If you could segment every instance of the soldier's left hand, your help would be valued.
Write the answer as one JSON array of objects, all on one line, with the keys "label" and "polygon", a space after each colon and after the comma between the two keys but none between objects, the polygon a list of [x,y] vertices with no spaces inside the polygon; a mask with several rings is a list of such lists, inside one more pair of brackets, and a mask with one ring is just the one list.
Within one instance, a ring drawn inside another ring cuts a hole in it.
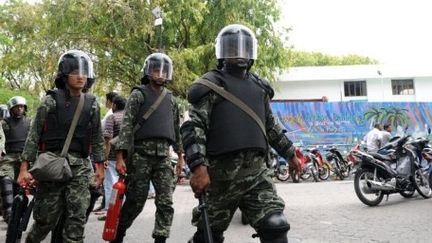
[{"label": "soldier's left hand", "polygon": [[100,187],[102,184],[104,180],[104,175],[105,169],[103,163],[96,163],[96,167],[95,176],[96,187]]},{"label": "soldier's left hand", "polygon": [[299,174],[301,170],[301,165],[299,159],[294,154],[294,157],[289,160],[289,166],[294,170],[296,174]]},{"label": "soldier's left hand", "polygon": [[184,161],[183,156],[179,156],[177,161],[176,168],[176,176],[178,177],[180,176],[184,165]]}]

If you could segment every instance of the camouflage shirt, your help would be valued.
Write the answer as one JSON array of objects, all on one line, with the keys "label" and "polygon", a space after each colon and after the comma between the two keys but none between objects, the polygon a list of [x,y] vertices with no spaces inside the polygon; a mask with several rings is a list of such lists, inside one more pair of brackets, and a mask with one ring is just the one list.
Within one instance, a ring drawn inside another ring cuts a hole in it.
[{"label": "camouflage shirt", "polygon": [[[36,115],[32,123],[22,156],[22,160],[31,162],[35,161],[38,151],[39,146],[39,142],[43,129],[44,122],[48,114],[56,109],[56,101],[51,95],[47,95],[42,101],[42,104],[38,107]],[[99,105],[96,100],[92,105],[90,117],[94,133],[91,134],[91,150],[94,157],[94,162],[102,162],[106,160],[104,141],[102,134],[101,124],[100,117],[100,110]]]},{"label": "camouflage shirt", "polygon": [[0,126],[0,156],[4,154],[5,152],[5,136],[2,126]]},{"label": "camouflage shirt", "polygon": [[[124,111],[124,115],[120,130],[118,143],[116,143],[116,150],[128,150],[132,141],[132,140],[128,138],[133,138],[133,129],[140,117],[137,117],[141,106],[144,102],[144,96],[140,90],[134,89],[129,97]],[[149,155],[162,156],[169,156],[169,147],[171,144],[165,139],[159,139],[153,138],[143,140],[138,144],[134,144],[134,149]],[[174,127],[176,143],[172,144],[174,151],[178,153],[182,151],[182,148],[180,136],[180,130],[179,126],[180,122],[180,116],[178,104],[177,99],[172,95],[173,110],[174,116]]]},{"label": "camouflage shirt", "polygon": [[[204,96],[200,101],[190,106],[189,113],[191,119],[189,124],[193,124],[193,133],[195,137],[194,140],[198,146],[194,146],[200,151],[194,151],[201,155],[197,161],[189,161],[188,162],[191,167],[203,163],[208,165],[208,160],[206,157],[206,140],[207,142],[206,134],[209,128],[211,114],[213,105],[214,105],[218,97],[218,95],[211,90],[208,95]],[[280,155],[286,159],[291,158],[294,154],[294,146],[291,145],[292,143],[284,134],[282,129],[273,115],[270,105],[270,98],[266,95],[265,124],[267,135],[267,139],[271,147],[273,147]],[[198,161],[203,159],[205,161]]]}]

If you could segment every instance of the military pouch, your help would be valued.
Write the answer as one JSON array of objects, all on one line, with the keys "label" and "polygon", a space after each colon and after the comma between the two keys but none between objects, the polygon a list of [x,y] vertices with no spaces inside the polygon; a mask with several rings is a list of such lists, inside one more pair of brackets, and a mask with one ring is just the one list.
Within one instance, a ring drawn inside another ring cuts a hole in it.
[{"label": "military pouch", "polygon": [[62,182],[70,180],[72,177],[72,172],[70,166],[66,157],[62,157],[52,152],[46,152],[40,154],[29,171],[36,180],[40,182]]},{"label": "military pouch", "polygon": [[84,104],[84,98],[85,94],[80,94],[80,100],[76,109],[62,150],[60,155],[49,151],[47,152],[40,153],[32,167],[29,171],[36,180],[42,182],[62,182],[67,181],[71,179],[73,175],[71,170],[67,156],[69,147],[79,118]]}]

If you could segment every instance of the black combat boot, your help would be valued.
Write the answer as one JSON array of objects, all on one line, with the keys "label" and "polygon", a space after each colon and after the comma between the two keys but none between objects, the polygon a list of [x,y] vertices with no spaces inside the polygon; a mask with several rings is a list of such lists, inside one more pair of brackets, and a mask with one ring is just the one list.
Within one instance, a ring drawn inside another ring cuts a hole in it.
[{"label": "black combat boot", "polygon": [[155,243],[166,243],[166,237],[158,236],[156,236],[154,242]]},{"label": "black combat boot", "polygon": [[122,243],[123,241],[123,239],[125,236],[126,231],[124,230],[118,230],[116,236],[116,238],[112,241],[109,243]]}]

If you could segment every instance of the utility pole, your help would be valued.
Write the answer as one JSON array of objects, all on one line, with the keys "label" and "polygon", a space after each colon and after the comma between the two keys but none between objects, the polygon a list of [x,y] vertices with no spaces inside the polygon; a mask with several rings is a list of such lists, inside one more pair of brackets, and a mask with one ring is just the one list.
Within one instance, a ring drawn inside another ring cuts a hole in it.
[{"label": "utility pole", "polygon": [[155,18],[155,20],[154,25],[157,30],[157,48],[160,53],[162,50],[162,25],[163,21],[162,16],[162,9],[159,7],[161,6],[158,6],[152,10],[152,13]]}]

